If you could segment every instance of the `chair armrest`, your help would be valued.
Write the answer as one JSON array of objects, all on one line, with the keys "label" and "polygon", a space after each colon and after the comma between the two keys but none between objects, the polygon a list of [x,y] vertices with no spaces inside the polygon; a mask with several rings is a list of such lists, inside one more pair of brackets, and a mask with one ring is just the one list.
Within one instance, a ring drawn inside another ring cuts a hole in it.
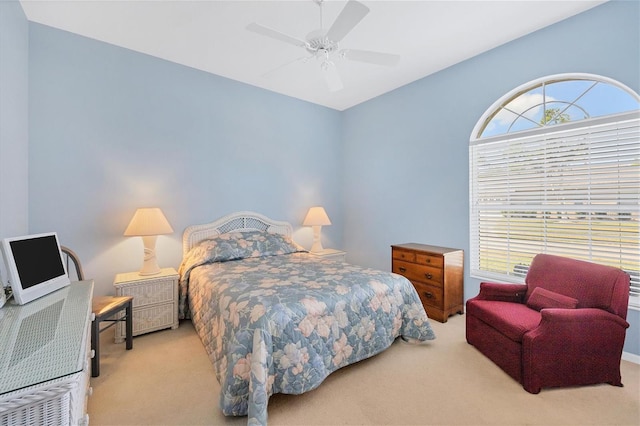
[{"label": "chair armrest", "polygon": [[[614,323],[625,329],[629,327],[629,323],[619,316],[602,309],[594,308],[568,309],[553,309],[549,308],[540,310],[542,318],[540,325],[547,324],[555,329],[559,323],[564,323],[571,327],[571,323],[587,324],[590,322],[605,321]],[[590,324],[588,327],[592,327]]]},{"label": "chair armrest", "polygon": [[571,309],[558,309],[550,308],[541,310],[541,320],[538,327],[524,334],[523,342],[534,340],[540,341],[545,340],[554,341],[561,344],[561,346],[569,345],[576,346],[580,340],[587,345],[592,345],[595,341],[610,340],[615,333],[623,336],[629,326],[628,322],[616,315],[601,309],[593,308]]},{"label": "chair armrest", "polygon": [[541,310],[541,320],[539,326],[523,335],[522,345],[523,386],[529,393],[538,393],[542,387],[555,386],[570,384],[586,384],[606,382],[617,386],[621,385],[619,369],[628,323],[619,316],[598,308],[564,309],[549,308]]},{"label": "chair armrest", "polygon": [[482,282],[480,285],[480,291],[476,299],[483,300],[503,301],[517,303],[524,303],[524,299],[527,289],[527,284],[505,284],[489,282]]}]

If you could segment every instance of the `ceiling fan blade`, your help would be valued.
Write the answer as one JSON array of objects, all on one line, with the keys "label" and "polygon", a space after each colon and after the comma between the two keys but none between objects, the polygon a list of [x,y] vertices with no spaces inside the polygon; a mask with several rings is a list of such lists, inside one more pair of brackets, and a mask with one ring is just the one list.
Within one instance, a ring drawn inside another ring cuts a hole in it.
[{"label": "ceiling fan blade", "polygon": [[290,61],[278,66],[277,67],[270,70],[261,75],[261,77],[266,78],[270,78],[272,77],[283,69],[297,62],[301,61],[306,63],[310,58],[311,60],[312,56],[303,56]]},{"label": "ceiling fan blade", "polygon": [[246,27],[247,30],[254,32],[261,35],[265,36],[294,45],[300,47],[306,47],[306,41],[301,40],[278,31],[253,22]]},{"label": "ceiling fan blade", "polygon": [[330,61],[326,61],[322,63],[321,68],[327,86],[331,92],[335,92],[343,89],[344,87],[341,79],[337,69],[334,63]]},{"label": "ceiling fan blade", "polygon": [[377,65],[390,66],[396,66],[400,59],[399,55],[371,51],[348,49],[340,51],[340,55],[346,59],[356,61],[369,63]]},{"label": "ceiling fan blade", "polygon": [[369,13],[369,8],[360,2],[353,0],[349,0],[329,30],[326,35],[327,38],[336,42],[339,42]]}]

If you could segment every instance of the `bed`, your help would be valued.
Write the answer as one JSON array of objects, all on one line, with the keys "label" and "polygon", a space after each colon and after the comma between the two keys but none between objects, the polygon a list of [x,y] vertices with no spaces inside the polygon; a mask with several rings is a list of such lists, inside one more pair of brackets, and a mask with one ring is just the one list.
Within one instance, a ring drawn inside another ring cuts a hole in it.
[{"label": "bed", "polygon": [[316,388],[332,371],[370,357],[386,349],[398,338],[411,343],[423,343],[436,338],[413,285],[402,276],[330,260],[320,260],[310,255],[291,239],[292,227],[289,223],[273,220],[254,212],[239,212],[224,217],[212,223],[187,227],[183,236],[183,259],[180,269],[180,288],[179,313],[181,318],[190,318],[207,352],[221,386],[220,407],[225,415],[248,416],[248,424],[266,424],[268,398],[275,393],[300,394]]}]

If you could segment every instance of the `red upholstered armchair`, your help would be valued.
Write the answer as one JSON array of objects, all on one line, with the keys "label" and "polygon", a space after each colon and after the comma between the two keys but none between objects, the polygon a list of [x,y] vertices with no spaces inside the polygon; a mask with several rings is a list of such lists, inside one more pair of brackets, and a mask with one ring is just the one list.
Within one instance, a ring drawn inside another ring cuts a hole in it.
[{"label": "red upholstered armchair", "polygon": [[552,255],[538,254],[533,260],[525,280],[526,284],[513,284],[481,283],[479,295],[467,301],[466,330],[467,342],[475,347],[517,381],[530,393],[539,393],[541,388],[606,383],[621,387],[620,363],[626,331],[629,326],[626,320],[630,281],[629,276],[620,269]]}]

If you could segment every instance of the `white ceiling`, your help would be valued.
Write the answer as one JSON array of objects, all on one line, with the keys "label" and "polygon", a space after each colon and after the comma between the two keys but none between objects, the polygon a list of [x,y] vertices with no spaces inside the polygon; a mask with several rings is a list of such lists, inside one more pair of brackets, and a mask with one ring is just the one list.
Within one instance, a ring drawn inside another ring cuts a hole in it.
[{"label": "white ceiling", "polygon": [[[501,1],[401,1],[361,0],[371,11],[340,43],[340,47],[394,53],[402,56],[399,64],[391,68],[334,58],[345,88],[337,92],[329,92],[322,77],[318,60],[305,62],[295,60],[308,55],[303,48],[281,42],[245,30],[248,23],[255,22],[303,40],[308,33],[320,27],[320,8],[313,0],[201,1],[176,0],[99,1],[95,0],[20,0],[27,18],[32,21],[147,54],[337,110],[343,110],[431,74],[500,45],[603,3],[604,1],[561,0]],[[331,25],[346,4],[346,0],[327,0],[323,7],[324,30]]]}]

